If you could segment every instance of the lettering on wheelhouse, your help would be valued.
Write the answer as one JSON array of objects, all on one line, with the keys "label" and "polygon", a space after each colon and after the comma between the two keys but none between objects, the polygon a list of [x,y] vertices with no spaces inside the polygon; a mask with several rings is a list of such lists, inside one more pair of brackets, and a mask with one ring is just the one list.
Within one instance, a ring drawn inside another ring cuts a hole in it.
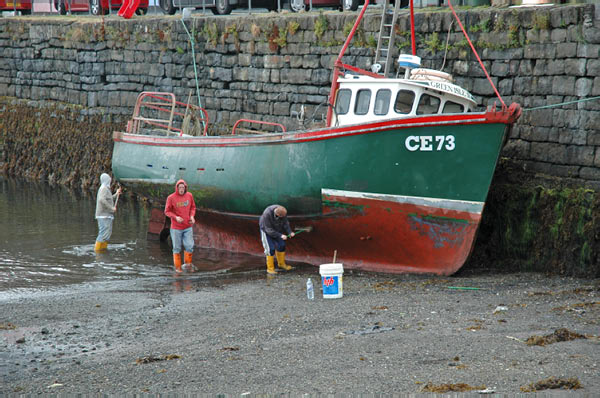
[{"label": "lettering on wheelhouse", "polygon": [[431,81],[433,82],[429,82],[429,86],[434,89],[440,90],[449,93],[457,95],[472,100],[474,100],[472,95],[468,92],[460,87],[453,85],[447,84],[443,82]]},{"label": "lettering on wheelhouse", "polygon": [[434,136],[408,136],[405,140],[405,146],[410,152],[419,151],[453,151],[455,148],[455,137],[452,135],[438,135]]}]

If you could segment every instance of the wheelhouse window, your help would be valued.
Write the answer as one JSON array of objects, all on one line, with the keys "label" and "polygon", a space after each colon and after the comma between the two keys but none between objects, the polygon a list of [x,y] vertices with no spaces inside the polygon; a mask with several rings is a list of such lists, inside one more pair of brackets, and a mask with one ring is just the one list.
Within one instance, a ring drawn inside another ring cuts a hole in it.
[{"label": "wheelhouse window", "polygon": [[415,93],[410,90],[399,90],[396,99],[394,106],[395,112],[403,114],[407,114],[411,112],[415,98]]},{"label": "wheelhouse window", "polygon": [[371,95],[371,91],[368,89],[362,89],[357,92],[355,107],[354,112],[357,115],[364,115],[368,113],[369,109]]},{"label": "wheelhouse window", "polygon": [[422,94],[417,109],[417,115],[430,114],[437,114],[440,106],[440,98],[427,94]]},{"label": "wheelhouse window", "polygon": [[386,115],[388,112],[390,103],[391,95],[391,90],[387,89],[381,89],[377,91],[375,100],[374,113],[376,115]]},{"label": "wheelhouse window", "polygon": [[352,93],[350,89],[340,89],[337,93],[336,103],[335,108],[336,113],[339,115],[347,114],[349,110],[350,101],[352,96]]},{"label": "wheelhouse window", "polygon": [[464,111],[464,106],[458,103],[451,101],[446,101],[446,102],[443,107],[442,113],[463,113]]}]

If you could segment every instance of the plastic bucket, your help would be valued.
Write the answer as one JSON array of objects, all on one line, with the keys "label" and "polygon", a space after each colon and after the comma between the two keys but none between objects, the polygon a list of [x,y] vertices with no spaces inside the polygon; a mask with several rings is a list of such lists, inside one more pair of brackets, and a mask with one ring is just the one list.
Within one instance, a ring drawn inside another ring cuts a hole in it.
[{"label": "plastic bucket", "polygon": [[331,263],[329,264],[324,264],[320,265],[320,273],[322,282],[322,286],[323,298],[339,298],[343,296],[343,265],[340,263]]}]

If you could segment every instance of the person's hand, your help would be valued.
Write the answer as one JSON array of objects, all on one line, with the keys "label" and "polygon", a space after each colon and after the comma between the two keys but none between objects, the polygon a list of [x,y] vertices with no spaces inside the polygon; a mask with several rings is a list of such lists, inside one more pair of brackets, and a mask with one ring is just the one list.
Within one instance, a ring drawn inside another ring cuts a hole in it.
[{"label": "person's hand", "polygon": [[119,187],[117,190],[117,194],[120,195],[122,192],[122,187]]},{"label": "person's hand", "polygon": [[287,239],[287,235],[281,235],[282,240],[286,240]]},{"label": "person's hand", "polygon": [[191,216],[189,222],[190,224],[194,224],[195,222],[195,217],[193,216]]},{"label": "person's hand", "polygon": [[182,223],[184,221],[182,217],[178,216],[176,216],[175,219],[178,223]]},{"label": "person's hand", "polygon": [[117,207],[116,206],[111,209],[113,209],[113,213],[117,211]]},{"label": "person's hand", "polygon": [[295,236],[295,233],[293,232],[291,232],[289,236],[290,238]]}]

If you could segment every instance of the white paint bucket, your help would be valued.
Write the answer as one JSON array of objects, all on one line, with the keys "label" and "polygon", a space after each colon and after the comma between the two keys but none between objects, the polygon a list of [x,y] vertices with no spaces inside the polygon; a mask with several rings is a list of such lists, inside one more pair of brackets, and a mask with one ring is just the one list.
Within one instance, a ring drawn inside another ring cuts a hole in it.
[{"label": "white paint bucket", "polygon": [[341,298],[343,295],[343,265],[340,263],[332,263],[328,264],[324,264],[320,265],[320,272],[322,283],[323,298]]}]

